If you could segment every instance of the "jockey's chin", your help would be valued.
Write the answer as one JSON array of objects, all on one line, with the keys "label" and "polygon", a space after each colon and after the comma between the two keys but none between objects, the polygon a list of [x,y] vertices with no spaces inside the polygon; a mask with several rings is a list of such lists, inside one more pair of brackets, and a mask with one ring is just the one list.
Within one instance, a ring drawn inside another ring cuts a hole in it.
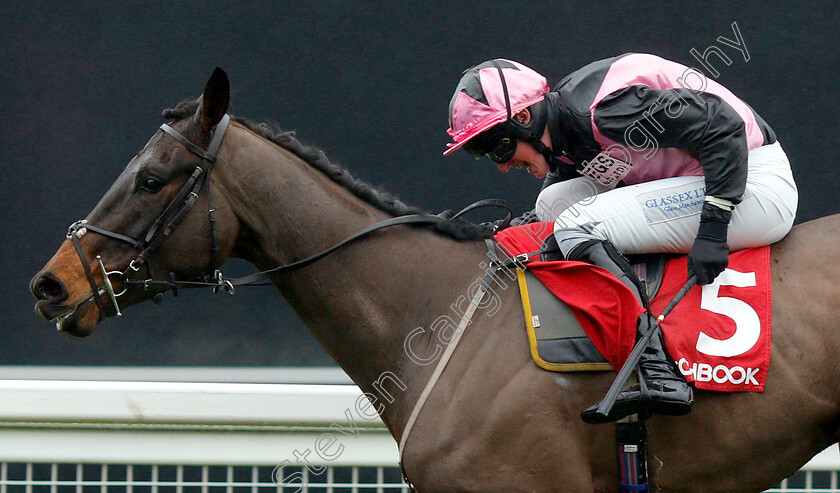
[{"label": "jockey's chin", "polygon": [[524,168],[531,174],[536,177],[541,179],[545,177],[549,170],[549,167],[544,158],[542,159],[537,159],[530,161],[514,159],[505,163],[496,163],[497,167],[501,172],[506,173],[512,168]]}]

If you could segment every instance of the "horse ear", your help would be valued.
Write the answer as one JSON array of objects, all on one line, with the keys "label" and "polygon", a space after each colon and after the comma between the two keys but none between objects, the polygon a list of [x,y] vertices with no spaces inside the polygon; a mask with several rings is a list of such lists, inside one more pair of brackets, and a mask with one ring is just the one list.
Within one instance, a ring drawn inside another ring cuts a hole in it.
[{"label": "horse ear", "polygon": [[195,118],[196,122],[200,124],[205,132],[208,132],[220,121],[227,111],[230,97],[230,81],[225,71],[218,67],[216,67],[206,85],[201,100],[201,104]]}]

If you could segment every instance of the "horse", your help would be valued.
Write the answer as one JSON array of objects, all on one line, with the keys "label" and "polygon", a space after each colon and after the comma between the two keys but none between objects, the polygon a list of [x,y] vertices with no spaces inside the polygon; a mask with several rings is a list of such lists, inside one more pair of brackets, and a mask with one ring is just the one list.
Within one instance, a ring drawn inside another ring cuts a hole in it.
[{"label": "horse", "polygon": [[[230,97],[230,81],[222,69],[215,69],[199,99],[185,101],[163,113],[169,120],[131,161],[83,222],[74,224],[60,248],[30,283],[39,315],[73,336],[89,336],[102,319],[216,270],[228,257],[242,258],[264,272],[305,259],[378,222],[413,212],[413,208],[356,178],[328,160],[322,152],[273,127],[226,115]],[[419,492],[562,491],[568,493],[617,492],[618,479],[613,426],[583,424],[579,412],[603,396],[616,375],[612,372],[552,373],[538,368],[531,359],[516,282],[501,287],[497,278],[492,301],[479,306],[417,417],[402,454],[403,471]],[[830,216],[796,226],[786,239],[772,246],[773,331],[771,363],[764,393],[714,393],[697,390],[693,412],[682,417],[656,416],[647,421],[651,491],[693,493],[742,493],[762,491],[791,475],[822,449],[837,442],[840,417],[840,340],[834,332],[839,316],[836,282],[840,277],[840,216]],[[363,391],[368,401],[357,403],[361,412],[378,414],[398,443],[404,438],[406,424],[444,349],[487,266],[487,246],[471,233],[406,223],[369,234],[300,269],[266,275],[329,354]],[[216,287],[233,288],[221,275],[215,274]],[[225,124],[223,141],[216,138]]]}]

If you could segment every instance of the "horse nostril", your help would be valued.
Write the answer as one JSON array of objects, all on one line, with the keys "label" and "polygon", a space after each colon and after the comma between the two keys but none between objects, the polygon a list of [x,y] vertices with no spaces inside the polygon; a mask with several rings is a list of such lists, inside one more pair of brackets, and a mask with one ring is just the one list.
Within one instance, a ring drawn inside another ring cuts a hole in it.
[{"label": "horse nostril", "polygon": [[64,284],[49,272],[35,277],[30,285],[30,289],[34,296],[40,300],[48,301],[54,303],[59,303],[67,299],[68,293]]}]

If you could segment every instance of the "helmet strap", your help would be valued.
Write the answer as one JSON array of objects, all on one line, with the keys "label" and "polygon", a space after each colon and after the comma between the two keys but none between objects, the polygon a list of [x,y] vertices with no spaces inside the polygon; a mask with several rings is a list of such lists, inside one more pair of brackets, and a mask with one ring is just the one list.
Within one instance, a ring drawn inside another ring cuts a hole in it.
[{"label": "helmet strap", "polygon": [[536,139],[529,142],[535,149],[538,152],[543,156],[548,164],[551,171],[554,171],[561,162],[559,159],[555,158],[551,149],[547,146],[539,139]]},{"label": "helmet strap", "polygon": [[495,59],[491,61],[493,65],[497,70],[499,74],[505,102],[507,113],[507,121],[511,120],[512,116],[511,107],[508,90],[503,72],[501,67]]},{"label": "helmet strap", "polygon": [[495,59],[491,62],[498,72],[504,96],[507,113],[507,117],[506,124],[513,130],[514,138],[520,139],[525,141],[532,145],[546,160],[551,171],[555,170],[560,161],[554,158],[552,151],[540,140],[542,135],[538,128],[536,133],[529,132],[525,126],[513,120],[512,110],[505,78],[501,67]]}]

